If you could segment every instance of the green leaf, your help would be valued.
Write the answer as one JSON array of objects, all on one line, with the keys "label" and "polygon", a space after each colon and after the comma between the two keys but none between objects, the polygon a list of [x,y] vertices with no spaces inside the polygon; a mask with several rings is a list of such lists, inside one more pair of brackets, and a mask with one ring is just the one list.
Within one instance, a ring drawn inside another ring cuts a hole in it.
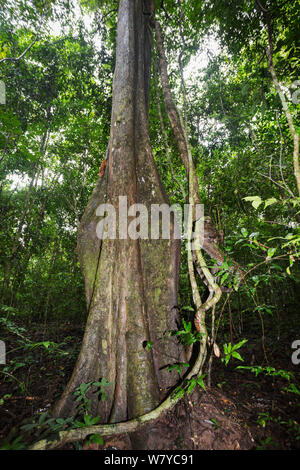
[{"label": "green leaf", "polygon": [[149,351],[152,349],[154,343],[151,341],[147,341],[146,344],[145,348]]},{"label": "green leaf", "polygon": [[236,351],[233,351],[232,354],[232,356],[241,361],[244,361],[240,354]]},{"label": "green leaf", "polygon": [[181,308],[184,310],[190,311],[194,312],[194,308],[193,308],[190,306],[185,306]]},{"label": "green leaf", "polygon": [[277,202],[277,199],[273,197],[268,199],[267,199],[264,204],[265,204],[264,206],[264,210],[265,209],[269,206]]},{"label": "green leaf", "polygon": [[232,349],[234,350],[238,349],[244,345],[248,340],[246,339],[241,340],[238,344],[237,342],[236,346],[235,344]]},{"label": "green leaf", "polygon": [[275,253],[277,249],[278,248],[269,248],[267,253],[267,257],[269,258],[273,258],[272,257]]},{"label": "green leaf", "polygon": [[89,443],[95,443],[103,446],[104,442],[102,438],[99,434],[92,434],[89,438],[89,440],[88,438]]},{"label": "green leaf", "polygon": [[172,365],[167,368],[168,371],[171,371],[176,369],[178,373],[181,373],[182,367],[189,367],[189,363],[177,363]]},{"label": "green leaf", "polygon": [[256,209],[263,203],[263,201],[260,196],[248,196],[244,198],[242,198],[246,201],[252,202],[252,206]]},{"label": "green leaf", "polygon": [[193,390],[197,384],[197,380],[195,379],[191,379],[188,386],[187,391],[188,394],[190,394]]},{"label": "green leaf", "polygon": [[284,391],[296,394],[296,395],[300,395],[300,391],[296,386],[294,383],[292,383],[287,387],[283,388]]},{"label": "green leaf", "polygon": [[200,387],[201,385],[201,387],[205,392],[206,390],[206,389],[203,379],[205,376],[205,374],[202,375],[197,378],[197,382]]},{"label": "green leaf", "polygon": [[223,284],[228,277],[229,277],[229,273],[227,272],[224,274],[223,275],[220,282],[221,284],[222,286]]}]

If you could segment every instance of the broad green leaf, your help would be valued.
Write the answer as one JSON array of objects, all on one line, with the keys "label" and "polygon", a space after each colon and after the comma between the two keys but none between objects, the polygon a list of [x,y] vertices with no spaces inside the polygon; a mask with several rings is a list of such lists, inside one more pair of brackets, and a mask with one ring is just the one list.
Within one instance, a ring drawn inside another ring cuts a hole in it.
[{"label": "broad green leaf", "polygon": [[242,198],[246,201],[247,201],[251,202],[253,207],[256,209],[263,203],[263,201],[260,196],[248,196],[244,198]]},{"label": "broad green leaf", "polygon": [[277,202],[277,199],[273,197],[274,198],[270,198],[265,201],[264,206],[265,209],[269,206]]}]

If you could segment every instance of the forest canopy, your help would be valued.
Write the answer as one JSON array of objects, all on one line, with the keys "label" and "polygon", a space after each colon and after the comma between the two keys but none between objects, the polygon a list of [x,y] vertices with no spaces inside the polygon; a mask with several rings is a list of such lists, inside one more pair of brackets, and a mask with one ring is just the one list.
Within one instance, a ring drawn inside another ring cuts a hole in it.
[{"label": "forest canopy", "polygon": [[[240,404],[253,439],[245,448],[299,448],[300,431],[299,416],[299,281],[300,212],[299,121],[300,100],[299,1],[270,0],[154,0],[0,0],[0,346],[0,409],[3,449],[27,448],[49,436],[49,426],[60,432],[71,431],[63,444],[81,447],[90,426],[123,423],[145,416],[165,403],[169,408],[191,393],[226,393]],[[112,209],[120,210],[121,197],[147,208],[166,204],[186,213],[185,235],[176,240],[176,223],[171,219],[169,240],[143,238],[141,228],[135,239],[99,239],[99,204],[108,203]],[[158,445],[132,429],[123,428],[130,436],[132,449]],[[109,431],[99,429],[99,438],[84,443],[102,448]],[[29,421],[43,417],[41,434]],[[170,449],[181,447],[170,438],[165,438]],[[24,406],[14,402],[21,396],[25,397]],[[203,208],[201,223],[195,206]],[[203,444],[195,441],[191,449],[200,449]],[[254,404],[265,399],[262,411]],[[9,435],[10,430],[23,424],[22,428]]]}]

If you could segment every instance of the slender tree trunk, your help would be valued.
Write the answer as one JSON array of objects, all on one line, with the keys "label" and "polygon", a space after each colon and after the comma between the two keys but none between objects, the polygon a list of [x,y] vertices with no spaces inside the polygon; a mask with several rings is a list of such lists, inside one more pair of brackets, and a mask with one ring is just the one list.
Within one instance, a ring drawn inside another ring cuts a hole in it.
[{"label": "slender tree trunk", "polygon": [[[117,422],[139,416],[153,409],[175,384],[178,378],[175,372],[167,372],[166,365],[183,361],[181,348],[176,340],[168,334],[169,330],[177,328],[176,313],[180,242],[175,240],[143,240],[121,239],[100,241],[96,234],[96,226],[99,220],[95,213],[100,203],[106,202],[111,204],[118,210],[120,195],[127,196],[129,206],[135,203],[143,203],[150,213],[150,205],[168,202],[159,179],[151,150],[148,131],[148,108],[151,60],[151,28],[149,23],[152,6],[150,0],[120,0],[117,35],[116,65],[113,86],[113,101],[107,171],[98,181],[82,220],[79,230],[79,255],[85,281],[87,303],[89,312],[82,348],[72,376],[61,398],[55,407],[53,414],[63,416],[74,414],[75,408],[73,392],[79,384],[104,378],[113,384],[108,390],[108,399],[104,402],[99,402],[96,397],[92,397],[92,413],[101,417],[102,422]],[[151,341],[153,345],[150,351],[145,346],[146,341]]]}]

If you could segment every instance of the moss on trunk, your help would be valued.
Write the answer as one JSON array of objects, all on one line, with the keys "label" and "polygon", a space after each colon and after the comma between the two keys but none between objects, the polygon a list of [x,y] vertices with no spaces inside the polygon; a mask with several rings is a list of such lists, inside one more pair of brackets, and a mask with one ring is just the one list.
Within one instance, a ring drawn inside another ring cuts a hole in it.
[{"label": "moss on trunk", "polygon": [[[96,209],[101,203],[108,202],[118,210],[119,196],[127,196],[128,204],[143,203],[150,210],[151,204],[160,204],[168,202],[157,173],[150,145],[148,130],[148,103],[151,56],[149,15],[145,15],[144,11],[150,11],[150,0],[120,0],[117,39],[117,53],[113,89],[113,102],[108,163],[105,175],[98,182],[84,214],[78,234],[80,260],[85,281],[86,295],[89,314],[81,351],[72,376],[61,398],[55,407],[54,414],[62,416],[74,414],[75,405],[73,391],[81,383],[104,378],[113,383],[108,392],[108,400],[100,403],[96,397],[92,397],[92,413],[101,417],[102,422],[117,422],[136,417],[152,410],[175,384],[178,379],[176,372],[167,372],[166,366],[183,360],[182,349],[174,338],[167,334],[169,330],[176,328],[176,316],[177,292],[180,246],[179,240],[98,240],[96,233],[96,226],[99,219],[96,215]],[[145,348],[145,341],[150,341],[154,344],[151,350]]]}]

